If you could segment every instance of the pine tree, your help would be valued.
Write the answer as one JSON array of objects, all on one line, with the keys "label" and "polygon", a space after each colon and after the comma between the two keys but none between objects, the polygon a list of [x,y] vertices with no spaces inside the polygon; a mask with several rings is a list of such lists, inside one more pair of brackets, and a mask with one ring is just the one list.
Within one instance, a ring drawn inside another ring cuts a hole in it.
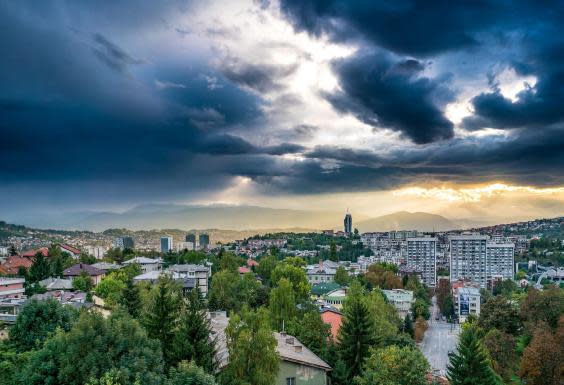
[{"label": "pine tree", "polygon": [[172,347],[175,331],[177,316],[179,308],[179,295],[174,287],[174,283],[170,277],[160,277],[156,286],[151,289],[149,303],[144,318],[144,325],[150,338],[158,339],[161,343],[165,365],[170,366],[173,354]]},{"label": "pine tree", "polygon": [[50,272],[50,268],[49,263],[42,253],[38,251],[35,255],[33,259],[33,263],[29,270],[29,276],[31,282],[37,282],[49,277]]},{"label": "pine tree", "polygon": [[362,288],[358,282],[354,281],[350,288],[349,295],[345,304],[343,320],[339,332],[338,340],[340,356],[348,370],[348,378],[351,379],[360,374],[364,361],[369,355],[369,348],[375,343],[374,339],[373,324],[371,319],[369,310],[363,300]]},{"label": "pine tree", "polygon": [[122,292],[121,303],[126,309],[129,314],[134,318],[138,318],[140,313],[141,307],[142,305],[140,296],[139,289],[135,284],[132,278],[127,278],[126,285]]},{"label": "pine tree", "polygon": [[456,352],[449,354],[450,361],[447,370],[447,377],[452,385],[492,385],[501,384],[501,381],[491,367],[488,354],[481,342],[476,329],[474,326],[470,326],[462,331]]},{"label": "pine tree", "polygon": [[414,336],[414,328],[412,319],[410,315],[411,314],[407,314],[404,321],[403,326],[403,332],[407,333],[408,334],[413,338]]},{"label": "pine tree", "polygon": [[181,312],[177,329],[174,336],[173,347],[174,353],[173,364],[184,360],[189,361],[193,361],[197,366],[202,367],[207,373],[213,373],[215,368],[214,362],[215,348],[215,341],[210,339],[211,333],[211,328],[199,290],[197,288],[191,291],[187,303],[183,307]]}]

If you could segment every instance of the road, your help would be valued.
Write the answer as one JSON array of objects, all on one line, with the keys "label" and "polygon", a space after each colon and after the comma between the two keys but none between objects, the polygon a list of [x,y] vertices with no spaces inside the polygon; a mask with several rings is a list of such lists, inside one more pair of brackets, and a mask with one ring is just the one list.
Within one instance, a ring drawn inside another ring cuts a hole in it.
[{"label": "road", "polygon": [[446,369],[448,362],[448,352],[455,350],[458,339],[459,329],[459,325],[453,325],[441,320],[435,320],[435,314],[437,314],[438,310],[435,297],[433,297],[433,306],[432,315],[429,323],[429,327],[420,346],[421,350],[427,359],[432,369],[438,369],[443,375],[446,373]]}]

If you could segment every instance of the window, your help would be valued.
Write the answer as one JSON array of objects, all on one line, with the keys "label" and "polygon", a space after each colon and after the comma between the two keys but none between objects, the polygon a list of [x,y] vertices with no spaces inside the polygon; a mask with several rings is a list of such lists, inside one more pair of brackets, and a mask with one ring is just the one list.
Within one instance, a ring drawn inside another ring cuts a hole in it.
[{"label": "window", "polygon": [[286,379],[286,385],[295,385],[296,383],[296,378],[294,377],[289,377],[287,378]]}]

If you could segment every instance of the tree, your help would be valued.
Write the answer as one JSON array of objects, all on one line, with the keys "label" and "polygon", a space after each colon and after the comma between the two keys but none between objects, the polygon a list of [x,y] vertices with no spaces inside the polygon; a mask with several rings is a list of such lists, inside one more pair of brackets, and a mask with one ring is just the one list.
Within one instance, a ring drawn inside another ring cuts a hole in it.
[{"label": "tree", "polygon": [[256,268],[257,274],[264,279],[266,283],[270,284],[271,275],[276,266],[278,262],[276,257],[272,255],[267,256],[260,259],[259,264]]},{"label": "tree", "polygon": [[449,280],[444,279],[440,279],[437,286],[435,290],[436,302],[442,314],[445,314],[445,306],[447,298],[451,296],[451,285]]},{"label": "tree", "polygon": [[334,261],[338,261],[337,248],[337,246],[335,242],[333,240],[330,245],[330,247],[329,260]]},{"label": "tree", "polygon": [[365,275],[366,280],[374,287],[378,287],[381,289],[390,289],[403,288],[402,281],[400,277],[396,275],[397,268],[384,263],[378,263],[369,266],[367,271]]},{"label": "tree", "polygon": [[501,384],[500,379],[493,370],[490,365],[487,351],[482,344],[477,330],[475,326],[470,326],[463,329],[457,347],[457,351],[449,354],[450,361],[447,370],[447,377],[452,385],[490,385]]},{"label": "tree", "polygon": [[349,275],[348,273],[343,266],[339,266],[336,270],[335,276],[334,277],[334,281],[338,284],[342,286],[346,286],[349,282]]},{"label": "tree", "polygon": [[395,307],[389,303],[387,301],[382,291],[378,289],[374,289],[368,295],[363,297],[370,313],[370,317],[373,323],[374,341],[379,347],[383,347],[387,341],[394,339],[397,335],[400,327],[402,323]]},{"label": "tree", "polygon": [[231,311],[240,311],[245,304],[251,306],[255,305],[258,297],[259,289],[261,285],[255,278],[253,274],[241,274],[228,270],[223,270],[216,273],[212,276],[211,287],[209,298],[209,305],[211,309]]},{"label": "tree", "polygon": [[413,338],[414,338],[414,330],[413,321],[410,314],[407,314],[404,320],[403,325],[403,332],[408,334],[409,335]]},{"label": "tree", "polygon": [[310,290],[310,285],[307,279],[307,277],[303,268],[295,266],[292,264],[284,262],[277,264],[276,268],[272,271],[271,282],[275,287],[281,279],[286,278],[292,285],[295,298],[298,303],[308,299]]},{"label": "tree", "polygon": [[510,334],[505,333],[497,329],[491,329],[485,336],[483,339],[484,346],[488,351],[492,361],[492,367],[504,380],[509,381],[514,372],[518,360],[515,348],[516,346],[514,337]]},{"label": "tree", "polygon": [[366,362],[361,376],[357,377],[356,384],[361,385],[428,385],[426,375],[429,368],[427,361],[419,349],[410,347],[399,347],[394,345],[380,349],[373,350]]},{"label": "tree", "polygon": [[173,351],[172,347],[180,301],[180,295],[179,290],[174,281],[169,277],[165,276],[161,276],[156,284],[151,290],[143,321],[145,327],[150,338],[158,339],[162,347],[164,361],[167,366],[171,364],[173,357]]},{"label": "tree", "polygon": [[237,272],[238,271],[238,267],[242,265],[242,260],[240,257],[236,256],[233,253],[225,252],[221,254],[220,265],[220,270],[225,271]]},{"label": "tree", "polygon": [[164,385],[216,385],[215,379],[212,374],[207,374],[204,370],[193,362],[185,361],[179,362],[178,368],[171,368],[168,378],[164,381]]},{"label": "tree", "polygon": [[478,322],[478,325],[486,330],[489,330],[494,328],[506,333],[515,335],[521,329],[521,324],[519,310],[513,303],[503,296],[496,296],[488,301],[482,306]]},{"label": "tree", "polygon": [[314,353],[324,359],[328,359],[329,342],[331,337],[331,328],[329,324],[324,323],[318,310],[314,307],[313,307],[301,313],[296,317],[287,322],[286,331],[298,339],[303,344]]},{"label": "tree", "polygon": [[428,324],[426,320],[422,317],[420,316],[416,318],[414,333],[414,337],[417,342],[421,342],[423,340],[424,336],[425,333],[428,328]]},{"label": "tree", "polygon": [[364,360],[368,357],[369,349],[374,343],[374,336],[373,325],[368,307],[363,299],[363,290],[358,282],[354,281],[350,288],[349,293],[344,306],[344,315],[338,337],[338,341],[340,356],[348,370],[348,376],[349,380],[360,374]]},{"label": "tree", "polygon": [[119,272],[115,271],[110,273],[104,277],[100,283],[96,286],[95,290],[95,294],[104,299],[106,305],[110,307],[114,307],[118,304],[122,297],[122,293],[126,286],[125,281],[125,275],[123,272]]},{"label": "tree", "polygon": [[550,327],[554,329],[556,328],[560,317],[564,312],[564,291],[554,286],[552,286],[546,290],[540,291],[533,288],[529,289],[526,297],[521,303],[521,318],[525,320],[531,327],[537,324],[541,321],[546,322]]},{"label": "tree", "polygon": [[284,323],[290,321],[296,314],[296,303],[291,283],[285,278],[281,278],[278,282],[278,286],[272,289],[270,293],[269,305],[272,323],[274,330],[282,330]]},{"label": "tree", "polygon": [[225,383],[256,385],[270,385],[274,383],[279,368],[279,358],[276,348],[277,344],[269,325],[268,312],[264,309],[253,310],[243,309],[241,315],[236,314],[232,316],[226,329],[227,345],[229,353],[229,363],[222,373],[222,377]]},{"label": "tree", "polygon": [[134,318],[138,318],[140,314],[142,303],[140,294],[139,289],[135,284],[133,278],[128,278],[123,289],[122,294],[119,301],[129,314]]},{"label": "tree", "polygon": [[562,364],[564,361],[564,316],[561,316],[557,330],[553,333],[546,323],[542,322],[538,325],[534,331],[533,338],[530,344],[524,351],[521,361],[519,374],[525,380],[527,384],[536,385],[561,385],[564,377],[564,367]]},{"label": "tree", "polygon": [[38,282],[49,277],[51,271],[48,260],[45,257],[42,252],[37,252],[33,258],[33,263],[29,270],[29,278],[32,283]]},{"label": "tree", "polygon": [[16,256],[18,253],[14,245],[12,245],[14,244],[10,245],[9,251],[9,255],[12,256]]},{"label": "tree", "polygon": [[51,299],[46,301],[31,300],[22,308],[15,322],[10,331],[10,340],[15,346],[17,350],[21,352],[33,349],[41,348],[45,340],[53,334],[59,328],[65,331],[70,330],[78,315],[77,311],[70,307],[61,305],[58,301]]},{"label": "tree", "polygon": [[199,290],[196,288],[190,292],[189,296],[181,311],[178,323],[178,327],[174,333],[173,346],[174,355],[173,360],[173,364],[182,361],[191,361],[197,366],[202,368],[209,373],[213,373],[214,369],[215,341],[211,339],[211,327]]},{"label": "tree", "polygon": [[100,378],[109,372],[113,373],[115,382],[122,384],[159,385],[163,374],[163,365],[161,351],[159,342],[148,338],[144,329],[124,312],[117,311],[104,320],[102,314],[83,312],[70,331],[65,333],[61,331],[47,341],[42,349],[32,354],[27,365],[22,370],[20,382],[29,385],[49,384],[68,385],[82,385],[93,379]]},{"label": "tree", "polygon": [[493,292],[494,296],[501,295],[506,296],[504,297],[510,298],[513,293],[517,290],[517,284],[512,280],[514,279],[505,279],[500,282],[498,281],[495,285],[493,289]]},{"label": "tree", "polygon": [[93,284],[92,280],[86,271],[81,271],[80,275],[74,278],[72,283],[75,290],[80,291],[88,292],[93,288]]},{"label": "tree", "polygon": [[417,297],[415,301],[412,305],[411,309],[413,313],[415,318],[421,317],[427,320],[430,319],[430,315],[429,304],[423,300]]}]

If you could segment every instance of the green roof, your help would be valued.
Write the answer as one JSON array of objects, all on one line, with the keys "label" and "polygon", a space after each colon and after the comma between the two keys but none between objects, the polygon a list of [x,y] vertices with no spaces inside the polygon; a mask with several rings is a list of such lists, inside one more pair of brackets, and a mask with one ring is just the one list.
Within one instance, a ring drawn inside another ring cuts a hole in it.
[{"label": "green roof", "polygon": [[320,283],[312,286],[311,292],[313,295],[317,295],[320,296],[328,293],[341,287],[340,285],[334,282],[328,282],[326,283]]}]

